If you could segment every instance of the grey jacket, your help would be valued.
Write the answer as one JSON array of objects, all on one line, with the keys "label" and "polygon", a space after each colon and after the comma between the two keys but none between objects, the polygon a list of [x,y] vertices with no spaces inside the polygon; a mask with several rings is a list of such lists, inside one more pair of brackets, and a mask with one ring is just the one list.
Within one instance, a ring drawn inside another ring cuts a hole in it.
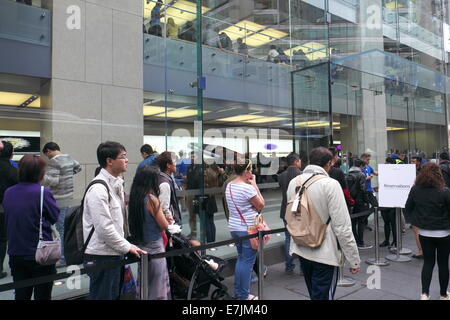
[{"label": "grey jacket", "polygon": [[[305,181],[314,173],[321,173],[328,177],[315,182],[308,190],[308,194],[321,218],[324,223],[331,217],[331,221],[326,230],[324,241],[320,247],[314,249],[303,246],[298,246],[291,238],[290,254],[296,254],[308,260],[334,266],[339,266],[343,261],[342,259],[344,255],[351,268],[359,268],[360,264],[360,259],[358,249],[352,231],[351,222],[343,192],[339,182],[329,177],[327,172],[321,167],[314,165],[310,165],[305,168],[303,173],[299,178]],[[289,185],[287,193],[288,200],[295,196],[296,181],[292,180]],[[337,242],[339,242],[341,250],[338,249]]]},{"label": "grey jacket", "polygon": [[74,190],[73,184],[73,180],[74,174],[76,174],[82,170],[80,164],[69,155],[65,154],[61,154],[55,156],[48,161],[48,165],[46,173],[44,177],[44,185],[49,187],[58,203],[60,206],[64,206],[64,201],[60,200],[68,200],[72,199]]}]

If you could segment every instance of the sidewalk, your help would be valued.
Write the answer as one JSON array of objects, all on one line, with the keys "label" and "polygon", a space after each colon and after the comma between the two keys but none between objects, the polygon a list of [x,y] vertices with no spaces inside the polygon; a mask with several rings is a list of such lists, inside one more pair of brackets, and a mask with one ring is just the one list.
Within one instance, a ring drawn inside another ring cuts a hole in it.
[{"label": "sidewalk", "polygon": [[[394,262],[390,261],[388,266],[380,267],[380,289],[367,289],[367,280],[373,273],[367,274],[369,265],[365,261],[370,258],[374,258],[374,249],[360,250],[361,262],[361,271],[355,275],[350,276],[356,280],[355,286],[349,287],[337,287],[335,298],[337,300],[418,300],[421,293],[421,282],[420,277],[423,260],[417,259],[411,257],[411,262]],[[308,291],[303,276],[300,277],[298,267],[294,275],[288,275],[284,273],[284,263],[279,263],[270,266],[264,282],[264,292],[263,299],[268,300],[309,300]],[[403,247],[411,249],[414,254],[417,250],[415,242],[414,233],[411,229],[407,229],[405,234],[403,234]],[[434,270],[430,291],[431,300],[439,300],[439,286],[437,264]],[[223,282],[228,288],[228,292],[233,296],[234,288],[234,277],[229,277]],[[374,241],[374,232],[366,231],[364,237],[366,243],[373,245]],[[390,254],[387,248],[380,248],[380,258],[385,258],[386,255]],[[252,294],[258,295],[258,286],[256,282],[252,286]],[[349,277],[350,273],[347,265],[344,270],[345,277]],[[384,239],[383,231],[380,231],[380,239]],[[295,264],[299,265],[298,260]]]}]

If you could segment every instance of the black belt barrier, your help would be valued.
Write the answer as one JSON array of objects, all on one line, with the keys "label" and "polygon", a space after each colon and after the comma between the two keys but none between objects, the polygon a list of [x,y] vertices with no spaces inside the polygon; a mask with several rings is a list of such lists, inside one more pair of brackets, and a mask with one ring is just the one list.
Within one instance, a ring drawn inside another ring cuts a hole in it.
[{"label": "black belt barrier", "polygon": [[[170,251],[157,254],[148,254],[148,260],[172,257],[194,252],[227,245],[258,237],[257,233],[254,234],[237,238],[188,248],[172,250]],[[73,273],[63,272],[52,275],[15,282],[0,285],[0,292],[9,291],[42,284],[64,279],[74,275],[78,272],[76,271],[71,272]],[[84,274],[91,273],[135,263],[140,262],[140,258],[132,257],[123,260],[86,268],[80,269],[77,275],[80,276]],[[285,228],[274,229],[267,231],[261,231],[262,236],[269,234],[273,234],[287,231],[286,227]],[[350,215],[352,219],[363,216],[369,215],[374,212],[374,208],[360,213]]]}]

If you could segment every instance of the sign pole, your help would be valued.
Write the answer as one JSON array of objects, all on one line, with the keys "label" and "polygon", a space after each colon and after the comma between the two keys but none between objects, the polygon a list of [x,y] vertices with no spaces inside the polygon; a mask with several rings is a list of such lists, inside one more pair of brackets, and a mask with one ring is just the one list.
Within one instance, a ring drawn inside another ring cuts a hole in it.
[{"label": "sign pole", "polygon": [[380,208],[376,207],[374,209],[374,220],[375,248],[375,258],[368,259],[366,262],[367,264],[372,265],[381,266],[385,266],[389,265],[389,262],[383,259],[380,259],[379,254],[379,223],[378,219],[379,209]]}]

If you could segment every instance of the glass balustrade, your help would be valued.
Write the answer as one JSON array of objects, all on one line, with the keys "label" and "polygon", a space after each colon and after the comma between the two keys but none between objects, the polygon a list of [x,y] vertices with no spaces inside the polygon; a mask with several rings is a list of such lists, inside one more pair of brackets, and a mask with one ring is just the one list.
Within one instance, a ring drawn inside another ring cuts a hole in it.
[{"label": "glass balustrade", "polygon": [[0,38],[22,41],[45,46],[50,46],[51,42],[51,13],[47,10],[7,0],[0,0]]}]

